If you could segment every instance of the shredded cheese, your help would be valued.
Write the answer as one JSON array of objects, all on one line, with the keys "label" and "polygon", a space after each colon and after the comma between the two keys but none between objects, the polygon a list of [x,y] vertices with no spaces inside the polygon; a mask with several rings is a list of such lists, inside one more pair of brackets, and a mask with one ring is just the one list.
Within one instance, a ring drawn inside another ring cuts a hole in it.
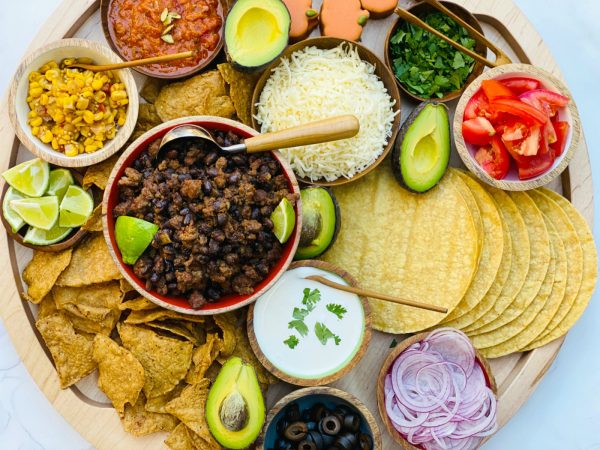
[{"label": "shredded cheese", "polygon": [[262,133],[280,130],[313,121],[346,114],[354,114],[360,122],[360,131],[354,138],[282,150],[296,174],[305,179],[333,181],[341,177],[350,178],[372,164],[381,154],[391,136],[393,123],[396,113],[393,109],[395,101],[391,98],[382,82],[375,73],[375,67],[360,58],[356,47],[345,43],[333,49],[321,49],[310,47],[294,52],[289,59],[285,58],[272,72],[261,94],[257,107],[256,119],[260,122]]}]

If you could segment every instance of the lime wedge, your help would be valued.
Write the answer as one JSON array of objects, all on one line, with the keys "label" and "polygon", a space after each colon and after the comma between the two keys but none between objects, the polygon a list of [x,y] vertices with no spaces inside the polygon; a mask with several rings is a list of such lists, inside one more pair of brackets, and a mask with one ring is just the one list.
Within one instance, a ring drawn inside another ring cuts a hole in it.
[{"label": "lime wedge", "polygon": [[24,237],[24,242],[36,245],[47,245],[59,242],[65,239],[71,232],[74,228],[66,227],[61,227],[57,224],[49,230],[44,230],[30,226]]},{"label": "lime wedge", "polygon": [[50,230],[56,224],[59,213],[58,197],[54,196],[38,198],[27,198],[10,201],[9,205],[26,223],[34,227],[44,230]]},{"label": "lime wedge", "polygon": [[281,244],[283,244],[288,240],[294,228],[296,219],[295,215],[295,211],[291,203],[284,197],[280,202],[276,208],[271,214],[270,219],[274,224],[273,232]]},{"label": "lime wedge", "polygon": [[126,216],[119,216],[116,221],[115,228],[115,238],[123,259],[126,264],[134,264],[152,241],[159,228],[157,225],[138,218]]},{"label": "lime wedge", "polygon": [[26,195],[32,197],[41,197],[47,190],[49,182],[49,175],[50,171],[48,163],[38,158],[20,164],[4,172],[2,175],[9,185]]},{"label": "lime wedge", "polygon": [[2,210],[4,217],[11,227],[14,233],[18,232],[25,223],[23,219],[12,209],[9,203],[13,200],[18,200],[23,199],[27,197],[12,187],[9,187],[4,198],[2,206]]},{"label": "lime wedge", "polygon": [[60,204],[60,208],[59,225],[62,227],[75,227],[82,226],[90,216],[93,210],[94,206],[93,200],[90,194],[80,187],[73,185],[69,185],[63,198]]},{"label": "lime wedge", "polygon": [[69,186],[74,184],[74,180],[71,172],[67,169],[58,169],[50,171],[49,177],[49,185],[46,192],[46,195],[53,195],[57,196],[60,202],[61,202]]}]

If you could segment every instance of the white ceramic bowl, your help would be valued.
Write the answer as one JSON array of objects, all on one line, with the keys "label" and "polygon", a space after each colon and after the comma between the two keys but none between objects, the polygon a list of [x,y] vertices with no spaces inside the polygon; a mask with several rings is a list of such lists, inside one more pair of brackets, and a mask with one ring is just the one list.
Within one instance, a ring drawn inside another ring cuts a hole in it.
[{"label": "white ceramic bowl", "polygon": [[[486,183],[504,190],[519,191],[533,189],[547,184],[562,173],[567,167],[579,143],[581,132],[580,121],[576,105],[572,96],[565,84],[549,73],[537,67],[525,64],[507,64],[485,71],[471,83],[462,95],[456,108],[453,125],[453,132],[456,148],[462,160],[469,170]],[[511,164],[511,168],[505,178],[501,180],[495,179],[488,175],[474,158],[477,146],[467,143],[462,136],[462,126],[464,111],[468,102],[480,88],[483,80],[492,79],[504,79],[514,77],[526,77],[535,79],[541,82],[542,87],[569,97],[572,101],[565,107],[558,110],[559,119],[569,123],[569,130],[564,150],[551,167],[544,173],[536,177],[525,180],[519,180],[515,164]]]},{"label": "white ceramic bowl", "polygon": [[115,137],[105,142],[104,147],[93,153],[86,153],[71,157],[53,149],[50,144],[46,144],[31,134],[31,128],[27,123],[27,116],[30,109],[26,101],[28,90],[28,77],[29,73],[36,70],[47,62],[53,60],[59,63],[63,58],[86,57],[90,58],[97,64],[117,63],[122,62],[120,58],[108,48],[97,42],[81,39],[64,39],[39,48],[25,58],[18,67],[13,79],[9,95],[9,113],[12,125],[18,137],[24,146],[37,156],[53,164],[65,167],[83,167],[98,163],[108,158],[122,148],[132,133],[137,120],[139,100],[135,82],[130,69],[123,69],[114,72],[125,85],[129,100],[125,124],[119,128]]}]

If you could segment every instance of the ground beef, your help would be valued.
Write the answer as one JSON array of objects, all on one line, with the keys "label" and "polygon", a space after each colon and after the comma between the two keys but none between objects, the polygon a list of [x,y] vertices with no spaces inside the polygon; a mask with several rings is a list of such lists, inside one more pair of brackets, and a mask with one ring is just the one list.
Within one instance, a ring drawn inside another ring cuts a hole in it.
[{"label": "ground beef", "polygon": [[[231,294],[252,294],[257,284],[261,282],[281,257],[283,248],[272,232],[273,225],[269,216],[284,196],[294,203],[297,198],[289,191],[287,180],[279,164],[269,153],[226,155],[209,145],[195,140],[179,140],[168,145],[155,159],[158,141],[150,143],[119,180],[119,202],[113,211],[114,218],[123,215],[136,217],[156,224],[160,227],[151,244],[133,266],[134,273],[146,282],[146,288],[162,295],[186,297],[192,307],[197,308]],[[216,141],[226,145],[239,143],[241,139],[236,134],[215,131]]]}]

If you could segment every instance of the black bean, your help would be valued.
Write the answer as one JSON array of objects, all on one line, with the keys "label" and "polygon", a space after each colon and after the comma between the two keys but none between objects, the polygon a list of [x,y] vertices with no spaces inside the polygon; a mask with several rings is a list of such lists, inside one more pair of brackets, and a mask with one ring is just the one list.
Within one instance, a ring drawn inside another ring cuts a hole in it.
[{"label": "black bean", "polygon": [[212,190],[212,184],[210,180],[205,180],[202,185],[202,189],[205,194],[210,194]]},{"label": "black bean", "polygon": [[218,157],[218,156],[217,152],[213,152],[215,151],[211,152],[204,158],[204,164],[207,166],[209,166],[215,163]]}]

